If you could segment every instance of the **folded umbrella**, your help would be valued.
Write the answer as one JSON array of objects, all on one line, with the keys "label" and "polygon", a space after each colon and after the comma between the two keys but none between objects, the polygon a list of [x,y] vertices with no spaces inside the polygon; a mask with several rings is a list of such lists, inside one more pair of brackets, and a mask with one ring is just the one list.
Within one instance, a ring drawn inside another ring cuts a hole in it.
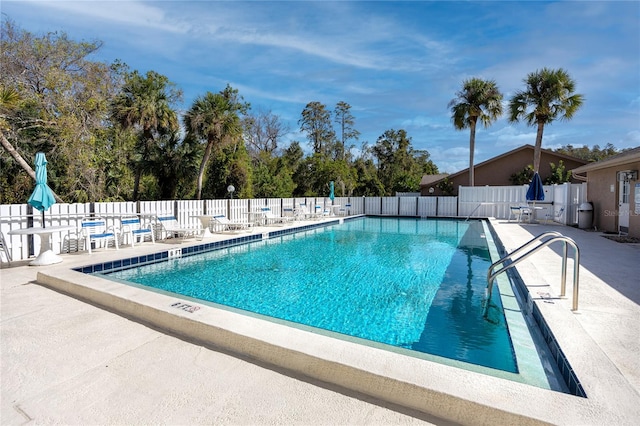
[{"label": "folded umbrella", "polygon": [[56,203],[55,197],[52,190],[47,186],[47,161],[44,153],[38,152],[35,158],[35,164],[36,184],[33,192],[28,200],[29,204],[38,210],[42,212],[42,226],[45,227],[44,216],[44,212],[49,209],[52,205]]}]

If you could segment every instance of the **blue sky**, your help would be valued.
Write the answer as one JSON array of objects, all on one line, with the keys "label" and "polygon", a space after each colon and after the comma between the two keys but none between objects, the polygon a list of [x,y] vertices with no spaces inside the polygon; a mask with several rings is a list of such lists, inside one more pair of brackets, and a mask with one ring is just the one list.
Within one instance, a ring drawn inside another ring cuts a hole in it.
[{"label": "blue sky", "polygon": [[[612,144],[618,148],[640,147],[640,2],[584,1],[560,2],[516,1],[459,2],[323,1],[48,1],[42,2],[2,0],[2,12],[24,29],[38,34],[50,31],[65,31],[73,40],[99,40],[105,43],[93,59],[110,62],[118,58],[140,72],[152,70],[165,75],[185,92],[182,110],[186,110],[198,95],[222,90],[228,84],[237,89],[254,110],[272,111],[291,129],[282,144],[297,140],[308,150],[305,136],[299,132],[298,121],[307,102],[319,101],[332,110],[339,101],[350,103],[360,135],[357,148],[365,141],[372,145],[387,129],[406,129],[414,148],[428,150],[441,172],[455,172],[468,166],[469,132],[454,130],[447,105],[466,79],[473,77],[495,80],[505,97],[505,104],[517,90],[524,89],[523,78],[540,68],[565,68],[577,83],[577,92],[585,96],[585,105],[571,121],[558,121],[546,127],[542,147],[551,149],[570,144],[575,146]],[[524,144],[535,142],[535,127],[509,123],[504,116],[487,129],[477,129],[475,164]]]}]

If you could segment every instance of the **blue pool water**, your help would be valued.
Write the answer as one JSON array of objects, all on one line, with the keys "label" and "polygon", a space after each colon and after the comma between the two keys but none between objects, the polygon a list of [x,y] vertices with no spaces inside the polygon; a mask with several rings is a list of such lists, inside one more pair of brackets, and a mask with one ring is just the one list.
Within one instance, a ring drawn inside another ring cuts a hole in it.
[{"label": "blue pool water", "polygon": [[407,218],[374,218],[368,217],[330,226],[145,266],[109,273],[110,277],[263,315],[394,346],[515,373],[518,369],[499,298],[494,295],[492,303],[498,303],[490,322],[481,318],[487,270],[491,263],[482,223],[478,221],[430,220]]}]

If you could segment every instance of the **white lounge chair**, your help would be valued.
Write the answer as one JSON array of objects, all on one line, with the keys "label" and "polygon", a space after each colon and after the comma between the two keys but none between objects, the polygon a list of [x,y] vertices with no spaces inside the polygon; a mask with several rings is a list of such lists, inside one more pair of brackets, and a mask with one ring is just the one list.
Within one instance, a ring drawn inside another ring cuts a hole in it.
[{"label": "white lounge chair", "polygon": [[232,231],[245,230],[249,228],[250,224],[245,222],[239,222],[231,221],[224,215],[214,215],[213,218],[219,226],[221,228],[221,232],[228,231]]},{"label": "white lounge chair", "polygon": [[81,237],[85,242],[85,247],[91,255],[92,251],[92,243],[95,243],[96,247],[104,241],[108,248],[109,241],[113,241],[116,250],[119,250],[118,242],[117,229],[113,227],[108,227],[104,218],[100,217],[86,217],[81,220]]},{"label": "white lounge chair", "polygon": [[155,240],[153,228],[151,224],[143,225],[139,217],[134,215],[132,216],[123,216],[120,220],[121,224],[120,231],[122,235],[128,234],[130,236],[132,248],[134,246],[136,241],[144,242],[145,237],[150,237],[152,243],[155,243]]},{"label": "white lounge chair", "polygon": [[158,222],[166,233],[167,233],[167,237],[178,237],[182,236],[183,240],[189,237],[195,237],[199,235],[201,231],[195,228],[187,227],[180,224],[177,220],[174,215],[163,215],[161,216],[157,216],[156,218]]},{"label": "white lounge chair", "polygon": [[283,216],[276,216],[270,208],[262,208],[261,210],[263,214],[265,219],[266,225],[282,225],[293,220],[289,217]]}]

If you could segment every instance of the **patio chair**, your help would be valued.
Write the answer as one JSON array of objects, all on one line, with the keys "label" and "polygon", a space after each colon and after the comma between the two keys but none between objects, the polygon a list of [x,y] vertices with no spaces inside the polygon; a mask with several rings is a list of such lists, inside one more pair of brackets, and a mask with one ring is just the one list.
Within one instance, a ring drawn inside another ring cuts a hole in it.
[{"label": "patio chair", "polygon": [[298,208],[294,211],[296,217],[300,220],[308,219],[308,218],[312,217],[312,215],[307,206],[305,203],[300,203]]},{"label": "patio chair", "polygon": [[173,238],[182,236],[183,240],[189,237],[195,237],[200,234],[200,230],[191,227],[187,227],[180,224],[174,215],[164,215],[158,216],[156,218],[158,222],[166,233],[168,238],[175,237]]},{"label": "patio chair", "polygon": [[343,206],[339,208],[338,214],[341,216],[346,216],[350,215],[351,204],[348,203]]},{"label": "patio chair", "polygon": [[100,246],[102,242],[106,243],[107,248],[109,244],[109,241],[113,241],[116,250],[119,249],[118,243],[117,228],[107,226],[106,220],[101,217],[86,217],[81,220],[81,229],[80,236],[85,242],[85,247],[91,255],[92,251],[92,244],[95,244],[96,248]]},{"label": "patio chair", "polygon": [[151,224],[143,225],[140,219],[136,214],[132,216],[124,216],[120,218],[121,226],[120,230],[122,235],[120,236],[129,235],[131,242],[131,247],[135,246],[135,242],[139,239],[141,243],[145,241],[145,237],[150,237],[152,243],[155,244],[154,231]]},{"label": "patio chair", "polygon": [[331,215],[331,210],[328,208],[324,208],[320,205],[316,205],[315,208],[315,217],[318,218],[327,217]]},{"label": "patio chair", "polygon": [[519,224],[522,220],[524,216],[525,216],[530,219],[531,211],[528,206],[510,206],[510,215],[508,221],[510,222],[514,217]]},{"label": "patio chair", "polygon": [[2,259],[1,253],[4,253],[8,264],[10,267],[12,258],[11,254],[11,251],[8,246],[6,242],[5,238],[2,232],[0,232],[0,261],[1,263]]},{"label": "patio chair", "polygon": [[292,221],[297,219],[293,208],[283,208],[283,217],[285,217],[289,220]]},{"label": "patio chair", "polygon": [[564,214],[564,212],[565,208],[563,207],[558,210],[559,211],[553,212],[549,212],[545,214],[545,224],[547,224],[549,220],[550,219],[554,221],[561,218]]}]

